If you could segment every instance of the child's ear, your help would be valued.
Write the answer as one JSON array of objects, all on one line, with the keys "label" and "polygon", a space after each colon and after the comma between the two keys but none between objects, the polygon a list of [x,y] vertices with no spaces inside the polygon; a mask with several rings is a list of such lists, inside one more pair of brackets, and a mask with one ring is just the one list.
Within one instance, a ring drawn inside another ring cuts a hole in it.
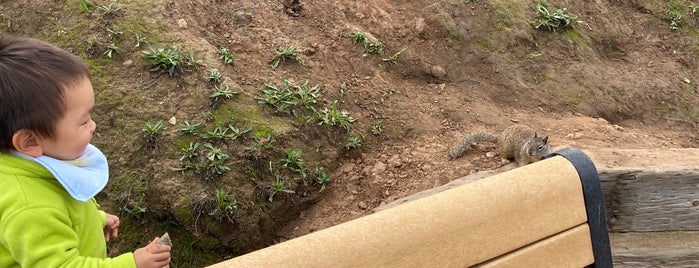
[{"label": "child's ear", "polygon": [[13,134],[12,139],[12,144],[15,149],[19,152],[33,157],[37,157],[43,155],[43,149],[39,141],[40,137],[32,131],[25,129],[21,129]]}]

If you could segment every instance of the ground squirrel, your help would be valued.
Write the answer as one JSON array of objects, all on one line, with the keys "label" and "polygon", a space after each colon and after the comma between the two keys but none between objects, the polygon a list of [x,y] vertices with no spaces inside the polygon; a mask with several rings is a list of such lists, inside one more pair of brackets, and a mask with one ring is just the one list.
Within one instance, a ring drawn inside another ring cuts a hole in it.
[{"label": "ground squirrel", "polygon": [[487,132],[480,131],[471,133],[460,140],[460,141],[450,148],[448,155],[450,160],[462,156],[474,143],[481,142],[490,142],[497,143],[497,150],[500,157],[508,159],[513,159],[521,166],[541,160],[542,157],[550,152],[550,147],[548,143],[548,136],[544,137],[538,136],[535,130],[527,126],[515,124],[502,131],[498,137]]}]

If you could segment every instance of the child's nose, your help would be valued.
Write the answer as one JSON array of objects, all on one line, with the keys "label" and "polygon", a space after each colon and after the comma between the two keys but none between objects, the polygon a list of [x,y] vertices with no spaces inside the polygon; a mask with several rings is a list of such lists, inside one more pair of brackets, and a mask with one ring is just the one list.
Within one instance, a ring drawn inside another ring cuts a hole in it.
[{"label": "child's nose", "polygon": [[93,133],[94,133],[95,129],[96,129],[96,124],[91,118],[90,120],[90,132]]}]

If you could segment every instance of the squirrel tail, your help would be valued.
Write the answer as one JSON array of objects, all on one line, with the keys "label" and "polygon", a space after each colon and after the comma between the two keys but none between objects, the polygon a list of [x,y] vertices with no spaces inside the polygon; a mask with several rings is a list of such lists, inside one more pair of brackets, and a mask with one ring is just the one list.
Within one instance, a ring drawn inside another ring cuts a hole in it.
[{"label": "squirrel tail", "polygon": [[464,137],[457,143],[448,150],[448,156],[450,160],[457,158],[461,156],[470,148],[471,148],[472,144],[479,142],[489,142],[496,143],[498,139],[495,135],[485,132],[474,132]]}]

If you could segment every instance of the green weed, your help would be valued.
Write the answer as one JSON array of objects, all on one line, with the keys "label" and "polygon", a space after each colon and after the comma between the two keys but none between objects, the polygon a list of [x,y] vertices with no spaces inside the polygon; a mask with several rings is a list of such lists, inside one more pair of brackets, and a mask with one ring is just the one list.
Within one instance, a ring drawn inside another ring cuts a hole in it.
[{"label": "green weed", "polygon": [[552,12],[551,12],[548,4],[545,0],[541,0],[536,3],[535,10],[538,18],[530,21],[530,23],[534,28],[539,29],[546,29],[552,32],[560,31],[564,31],[568,29],[573,28],[573,23],[582,23],[576,16],[568,12],[567,8],[559,8]]},{"label": "green weed", "polygon": [[350,33],[349,36],[352,40],[354,44],[362,44],[366,53],[383,54],[383,45],[380,41],[376,40],[369,40],[366,33],[361,31],[355,31],[357,32]]},{"label": "green weed", "polygon": [[151,67],[150,72],[157,72],[166,71],[170,77],[174,76],[176,71],[183,68],[195,66],[199,64],[198,60],[194,59],[194,52],[191,50],[188,57],[178,51],[178,47],[174,46],[167,50],[160,48],[155,48],[151,47],[150,50],[143,51],[143,57],[150,63]]},{"label": "green weed", "polygon": [[139,48],[140,47],[142,43],[147,43],[146,39],[139,34],[137,34],[139,33],[135,34],[135,48]]},{"label": "green weed", "polygon": [[222,141],[225,139],[228,134],[229,128],[225,127],[221,124],[216,124],[214,128],[208,131],[204,134],[203,133],[203,138],[207,139],[208,140],[215,140]]},{"label": "green weed", "polygon": [[379,120],[377,121],[371,125],[370,130],[371,134],[375,135],[379,135],[382,134],[383,130],[383,121],[381,120]]},{"label": "green weed", "polygon": [[212,68],[209,73],[208,80],[209,81],[217,84],[221,83],[222,79],[222,75],[220,71],[216,68]]},{"label": "green weed", "polygon": [[237,213],[238,207],[237,200],[234,198],[230,198],[228,192],[222,188],[218,188],[216,191],[216,205],[213,211],[208,214],[211,216],[217,217],[226,216],[230,219],[230,215]]},{"label": "green weed", "polygon": [[234,140],[243,135],[251,131],[252,129],[252,127],[248,126],[244,128],[240,129],[236,127],[231,123],[229,123],[228,126],[228,130],[230,130],[230,135],[229,133],[226,137],[232,140]]},{"label": "green weed", "polygon": [[116,53],[116,51],[118,48],[115,43],[110,43],[107,48],[108,49],[104,52],[104,56],[107,58],[111,59],[114,53]]},{"label": "green weed", "polygon": [[[667,19],[670,23],[670,30],[679,30],[684,24],[684,18],[683,18],[685,11],[686,7],[680,1],[676,0],[669,0],[666,8],[664,12],[666,21]],[[694,12],[694,9],[691,11]]]},{"label": "green weed", "polygon": [[198,154],[198,149],[200,144],[197,142],[190,142],[188,146],[189,147],[182,148],[182,156],[180,157],[180,161],[190,161],[200,154]]},{"label": "green weed", "polygon": [[300,53],[296,51],[296,46],[290,45],[285,48],[281,47],[277,48],[275,55],[269,62],[272,69],[276,69],[281,61],[283,61],[287,59],[295,61],[304,66],[304,61]]},{"label": "green weed", "polygon": [[184,135],[189,134],[196,135],[201,129],[205,127],[204,123],[200,122],[195,124],[191,124],[186,120],[184,120],[180,125],[179,129],[177,130],[178,134]]},{"label": "green weed", "polygon": [[206,155],[206,159],[209,161],[206,164],[207,175],[214,176],[219,176],[225,172],[231,170],[225,163],[230,157],[229,155],[223,152],[222,148],[214,146],[210,143],[205,143],[204,147],[209,150]]},{"label": "green weed", "polygon": [[236,58],[228,48],[222,47],[220,47],[218,53],[220,61],[221,60],[226,64],[233,64],[233,63],[236,59]]},{"label": "green weed", "polygon": [[95,4],[88,0],[80,0],[79,5],[79,9],[81,13],[87,13],[91,12],[90,8],[95,7]]},{"label": "green weed", "polygon": [[325,108],[320,112],[319,116],[319,120],[321,125],[325,124],[326,125],[338,126],[347,130],[348,130],[350,126],[355,120],[347,111],[343,110],[339,110],[338,105],[338,100],[334,100],[330,108],[331,109]]},{"label": "green weed", "polygon": [[118,29],[107,28],[106,30],[113,36],[118,38],[123,35],[123,31],[122,31]]},{"label": "green weed", "polygon": [[292,149],[285,150],[286,158],[281,159],[282,165],[285,168],[289,169],[298,173],[304,178],[306,177],[306,170],[304,161],[302,158],[302,150]]},{"label": "green weed", "polygon": [[406,48],[404,48],[399,51],[395,53],[389,57],[387,58],[383,58],[382,60],[390,64],[395,64],[398,56],[406,50]]},{"label": "green weed", "polygon": [[261,89],[263,95],[257,98],[259,103],[263,103],[275,107],[277,112],[285,113],[289,114],[291,112],[291,108],[297,105],[298,101],[298,97],[294,88],[294,87],[288,79],[282,79],[282,84],[278,86],[278,85],[271,83],[264,83],[265,88]]},{"label": "green weed", "polygon": [[362,137],[353,135],[348,137],[345,146],[345,148],[349,150],[358,148],[362,146]]},{"label": "green weed", "polygon": [[214,91],[210,96],[211,101],[211,105],[213,109],[216,109],[227,100],[232,98],[236,95],[240,93],[241,92],[236,92],[232,91],[228,85],[219,85],[221,86],[216,86]]},{"label": "green weed", "polygon": [[360,44],[364,45],[367,41],[366,33],[361,31],[355,31],[357,32],[350,33],[349,36],[353,42],[354,45],[359,44]]},{"label": "green weed", "polygon": [[275,181],[272,185],[271,191],[272,189],[272,191],[268,199],[272,203],[276,194],[281,192],[286,193],[293,194],[296,192],[292,190],[287,188],[284,180],[281,174],[275,174]]},{"label": "green weed", "polygon": [[97,5],[97,8],[102,11],[104,15],[111,15],[115,14],[121,10],[124,7],[119,5],[114,1],[115,2],[111,2],[107,5]]},{"label": "green weed", "polygon": [[326,186],[330,181],[331,183],[331,177],[325,172],[324,167],[320,166],[315,168],[316,179],[318,183],[321,187],[319,191],[322,192],[325,190]]},{"label": "green weed", "polygon": [[164,126],[162,121],[158,121],[154,123],[149,122],[151,121],[146,121],[144,126],[142,130],[144,135],[143,138],[145,143],[148,148],[155,149],[159,142],[161,136],[166,129]]},{"label": "green weed", "polygon": [[379,41],[373,41],[375,42],[371,42],[365,43],[365,44],[364,48],[366,53],[372,53],[382,55],[384,51],[383,44]]}]

